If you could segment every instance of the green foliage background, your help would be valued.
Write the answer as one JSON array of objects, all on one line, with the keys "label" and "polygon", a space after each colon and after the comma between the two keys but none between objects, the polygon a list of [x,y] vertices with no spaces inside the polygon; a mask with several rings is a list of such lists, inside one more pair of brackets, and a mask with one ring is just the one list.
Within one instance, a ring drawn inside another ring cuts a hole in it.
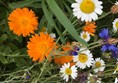
[{"label": "green foliage background", "polygon": [[[29,37],[24,37],[15,35],[12,31],[11,32],[8,25],[8,21],[7,19],[9,15],[13,10],[14,9],[20,7],[20,8],[25,7],[27,7],[32,10],[35,11],[36,15],[38,18],[39,26],[38,24],[38,29],[35,33],[39,33],[43,26],[47,27],[49,33],[55,32],[57,36],[57,43],[66,43],[66,41],[71,41],[75,40],[80,42],[87,46],[90,46],[86,42],[79,37],[79,33],[81,32],[83,25],[84,27],[84,22],[82,22],[79,20],[78,20],[73,16],[72,11],[71,4],[76,1],[72,0],[0,0],[0,83],[64,83],[62,78],[60,78],[59,71],[59,66],[58,66],[52,63],[54,62],[48,63],[47,60],[41,63],[36,62],[32,62],[27,53],[27,47],[26,49],[27,42],[29,39]],[[112,30],[112,22],[118,15],[114,15],[110,13],[109,12],[111,7],[116,0],[103,0],[103,5],[104,9],[102,10],[104,11],[103,13],[97,21],[96,19],[97,27],[97,35],[102,28],[107,27],[111,30]],[[116,34],[112,34],[112,37],[118,37],[118,33]],[[98,37],[96,37],[90,42],[97,41]],[[30,79],[26,77],[30,75]],[[98,54],[101,54],[99,51]],[[111,82],[114,80],[110,80]],[[97,48],[96,48],[96,49],[100,50]],[[74,82],[69,82],[72,83]]]}]

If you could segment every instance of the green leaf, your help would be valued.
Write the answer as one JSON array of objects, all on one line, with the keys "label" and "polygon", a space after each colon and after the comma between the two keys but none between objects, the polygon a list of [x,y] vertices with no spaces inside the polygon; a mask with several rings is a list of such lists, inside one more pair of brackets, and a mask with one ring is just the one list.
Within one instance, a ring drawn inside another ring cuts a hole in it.
[{"label": "green leaf", "polygon": [[89,45],[82,39],[80,37],[74,27],[71,23],[70,21],[63,12],[60,8],[55,1],[56,0],[46,0],[49,6],[49,7],[55,15],[59,21],[63,26],[71,35],[71,36],[77,40],[79,42],[87,46]]},{"label": "green leaf", "polygon": [[6,40],[8,38],[7,34],[3,34],[0,38],[0,42],[2,42]]},{"label": "green leaf", "polygon": [[53,26],[56,30],[58,34],[61,38],[62,43],[65,43],[65,39],[62,35],[62,34],[57,27],[55,23],[51,17],[52,17],[49,12],[44,1],[45,0],[42,0],[42,6],[45,16],[49,23],[47,23],[51,25],[49,26],[52,27]]},{"label": "green leaf", "polygon": [[36,4],[35,6],[32,4],[35,2],[41,1],[39,0],[24,0],[26,1],[22,1],[15,3],[9,3],[9,7],[12,9],[15,9],[16,8],[29,6],[35,7],[37,8],[38,6],[38,8],[41,7]]},{"label": "green leaf", "polygon": [[19,49],[18,48],[14,43],[8,43],[8,45],[11,49],[11,50],[15,51]]},{"label": "green leaf", "polygon": [[5,24],[5,19],[4,19],[0,21],[0,26],[1,26]]},{"label": "green leaf", "polygon": [[[21,57],[15,57],[14,60],[15,64],[16,62],[17,67],[25,66],[27,64],[27,60],[26,62],[25,59]],[[19,54],[19,56],[20,56],[20,55]]]},{"label": "green leaf", "polygon": [[4,56],[0,55],[0,60],[3,64],[7,64],[8,62]]}]

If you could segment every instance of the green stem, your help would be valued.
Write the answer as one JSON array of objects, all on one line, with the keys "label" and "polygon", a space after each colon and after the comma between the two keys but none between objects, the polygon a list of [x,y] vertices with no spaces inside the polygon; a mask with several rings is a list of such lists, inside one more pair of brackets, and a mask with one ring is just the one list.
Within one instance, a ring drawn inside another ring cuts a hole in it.
[{"label": "green stem", "polygon": [[54,75],[53,75],[45,80],[43,83],[48,82],[48,80],[49,80],[60,75],[61,74],[56,74]]},{"label": "green stem", "polygon": [[95,42],[89,44],[89,46],[96,44],[99,44],[100,43],[100,39],[99,41]]},{"label": "green stem", "polygon": [[48,61],[47,59],[46,61],[41,69],[41,72],[35,82],[36,83],[37,83],[38,79],[39,80],[43,73],[46,67],[46,65]]},{"label": "green stem", "polygon": [[[58,43],[61,37],[59,36],[56,42],[56,45]],[[65,34],[67,31],[68,30],[63,30],[65,31],[61,34]]]}]

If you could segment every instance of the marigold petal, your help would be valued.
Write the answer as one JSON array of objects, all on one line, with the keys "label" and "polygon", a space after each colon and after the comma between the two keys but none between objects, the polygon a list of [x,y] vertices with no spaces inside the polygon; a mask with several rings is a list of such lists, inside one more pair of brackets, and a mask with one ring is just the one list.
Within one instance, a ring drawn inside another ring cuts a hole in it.
[{"label": "marigold petal", "polygon": [[37,17],[36,17],[34,12],[33,11],[28,9],[29,8],[15,8],[17,9],[13,10],[13,13],[12,11],[8,18],[8,22],[9,20],[8,24],[11,31],[13,31],[13,33],[19,36],[21,35],[25,37],[30,35],[31,32],[33,34],[36,29],[37,29],[38,23]]},{"label": "marigold petal", "polygon": [[[39,62],[41,62],[46,58],[50,58],[50,56],[49,55],[52,50],[53,50],[55,43],[53,40],[53,38],[51,38],[49,34],[45,34],[42,32],[41,31],[40,36],[37,34],[35,34],[34,37],[33,35],[31,39],[30,37],[30,41],[29,41],[27,46],[28,50],[29,51],[27,51],[29,56],[34,59],[32,60],[34,61],[39,60]],[[48,40],[49,41],[46,40],[47,38]]]}]

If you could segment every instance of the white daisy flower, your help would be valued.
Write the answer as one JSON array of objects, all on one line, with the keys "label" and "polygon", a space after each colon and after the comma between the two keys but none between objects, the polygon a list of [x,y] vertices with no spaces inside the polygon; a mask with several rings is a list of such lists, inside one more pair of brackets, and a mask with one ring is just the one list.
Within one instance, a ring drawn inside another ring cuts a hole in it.
[{"label": "white daisy flower", "polygon": [[113,83],[118,83],[118,78],[115,78],[115,82]]},{"label": "white daisy flower", "polygon": [[117,32],[118,28],[118,18],[117,18],[112,22],[113,26],[113,31],[116,32]]},{"label": "white daisy flower", "polygon": [[82,31],[84,32],[80,33],[80,37],[87,42],[90,40],[90,34],[88,32]]},{"label": "white daisy flower", "polygon": [[118,5],[118,1],[117,2],[116,0],[115,5]]},{"label": "white daisy flower", "polygon": [[77,67],[76,69],[75,65],[71,67],[70,68],[70,63],[65,64],[67,63],[65,63],[62,67],[61,69],[60,67],[60,72],[62,73],[61,77],[63,77],[64,81],[65,79],[67,83],[69,79],[69,76],[71,76],[74,80],[77,76]]},{"label": "white daisy flower", "polygon": [[56,37],[55,33],[50,33],[50,37],[52,38],[56,38]]},{"label": "white daisy flower", "polygon": [[117,66],[114,72],[112,73],[115,74],[118,70],[118,61],[116,64]]},{"label": "white daisy flower", "polygon": [[[85,67],[90,67],[92,65],[93,61],[93,57],[92,52],[91,54],[89,50],[84,50],[86,49],[81,48],[79,54],[78,52],[78,56],[73,56],[73,61],[76,62],[77,67],[81,68],[82,69],[87,68]],[[85,51],[82,51],[83,50]]]},{"label": "white daisy flower", "polygon": [[104,71],[105,67],[105,63],[102,59],[98,58],[97,57],[93,63],[93,67],[94,69],[95,67],[94,72],[103,71]]},{"label": "white daisy flower", "polygon": [[91,22],[93,18],[93,20],[99,19],[98,18],[97,14],[101,15],[103,11],[102,12],[103,6],[101,6],[102,2],[103,1],[93,0],[75,0],[76,2],[77,3],[73,3],[71,6],[73,9],[74,7],[73,12],[74,16],[76,16],[79,20],[81,17],[81,21],[84,21],[84,19],[87,23],[88,21]]},{"label": "white daisy flower", "polygon": [[101,78],[97,78],[99,77],[97,75],[93,75],[90,73],[88,77],[88,79],[87,83],[101,83]]}]

